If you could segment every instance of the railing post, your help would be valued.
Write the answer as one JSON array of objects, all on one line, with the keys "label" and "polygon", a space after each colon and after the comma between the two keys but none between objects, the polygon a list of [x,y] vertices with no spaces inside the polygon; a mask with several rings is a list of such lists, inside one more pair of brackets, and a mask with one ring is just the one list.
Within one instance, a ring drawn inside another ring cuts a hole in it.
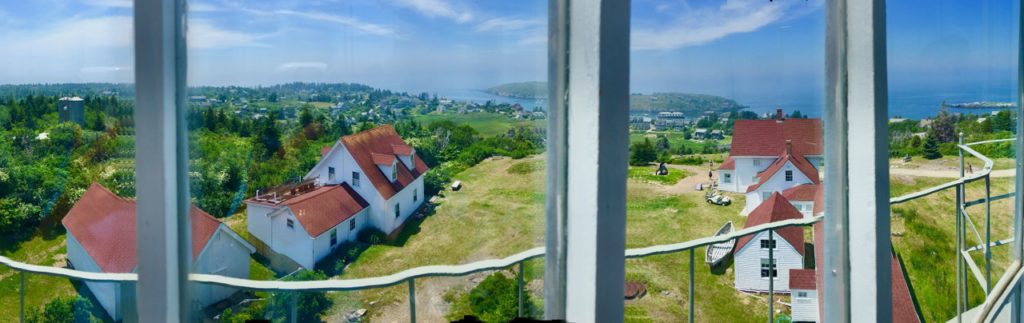
[{"label": "railing post", "polygon": [[416,316],[415,293],[415,283],[413,278],[408,279],[409,299],[410,323],[416,323]]},{"label": "railing post", "polygon": [[985,178],[985,212],[986,216],[985,241],[986,276],[986,283],[985,294],[987,295],[991,292],[992,284],[991,270],[992,268],[991,261],[992,257],[991,252],[991,189],[990,175],[986,175]]},{"label": "railing post", "polygon": [[768,278],[769,282],[768,305],[768,323],[772,323],[773,321],[774,311],[773,307],[774,303],[774,283],[776,272],[776,268],[774,258],[774,250],[775,244],[773,230],[768,230],[769,244],[768,252],[769,254],[769,267]]},{"label": "railing post", "polygon": [[[695,258],[694,252],[694,248],[690,248],[689,281],[689,291],[688,302],[689,308],[688,312],[689,319],[689,323],[694,323],[695,316],[694,309],[694,304],[695,290],[694,283],[695,281],[694,276],[695,266],[694,262]],[[707,248],[711,248],[710,244]]]},{"label": "railing post", "polygon": [[20,322],[23,323],[25,322],[25,272],[20,270],[20,286],[19,290],[20,294]]},{"label": "railing post", "polygon": [[962,223],[962,219],[961,215],[962,211],[960,203],[962,194],[963,186],[959,184],[956,187],[956,197],[955,231],[956,249],[954,253],[956,257],[956,295],[957,303],[956,307],[957,319],[957,323],[962,322],[963,304],[964,287],[962,280],[963,261],[961,253]]},{"label": "railing post", "polygon": [[297,304],[298,302],[299,292],[295,291],[296,292],[290,292],[290,323],[294,323],[298,322]]},{"label": "railing post", "polygon": [[523,319],[524,315],[524,262],[520,261],[518,264],[518,287],[517,291],[518,297],[518,317]]}]

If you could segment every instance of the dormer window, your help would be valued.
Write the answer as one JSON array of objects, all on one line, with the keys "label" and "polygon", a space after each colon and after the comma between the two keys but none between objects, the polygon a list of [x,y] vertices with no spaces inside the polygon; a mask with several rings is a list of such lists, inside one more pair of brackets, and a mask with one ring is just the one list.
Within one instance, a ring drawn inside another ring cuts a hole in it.
[{"label": "dormer window", "polygon": [[397,181],[397,163],[395,164],[393,164],[391,168],[391,180],[393,181]]}]

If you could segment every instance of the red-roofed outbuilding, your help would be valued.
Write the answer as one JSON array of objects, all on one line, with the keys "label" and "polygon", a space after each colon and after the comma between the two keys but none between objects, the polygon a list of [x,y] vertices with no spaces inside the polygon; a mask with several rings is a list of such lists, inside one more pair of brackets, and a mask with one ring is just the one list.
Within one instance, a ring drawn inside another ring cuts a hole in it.
[{"label": "red-roofed outbuilding", "polygon": [[[789,273],[791,269],[803,269],[804,248],[803,227],[788,227],[774,231],[770,240],[769,232],[765,231],[739,238],[736,244],[734,253],[735,273],[735,287],[740,290],[755,292],[766,292],[768,288],[768,277],[774,277],[775,281],[774,286],[776,292],[789,293]],[[763,203],[752,211],[748,216],[745,228],[751,228],[759,225],[794,219],[799,219],[804,216],[779,193],[774,193]],[[769,248],[773,248],[771,257],[774,261],[774,267],[769,260]]]}]

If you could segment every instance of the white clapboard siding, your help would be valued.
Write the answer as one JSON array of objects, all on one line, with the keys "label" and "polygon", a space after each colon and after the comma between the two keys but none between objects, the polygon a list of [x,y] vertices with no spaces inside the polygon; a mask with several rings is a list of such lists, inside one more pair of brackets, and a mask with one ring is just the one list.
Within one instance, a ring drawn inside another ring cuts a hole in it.
[{"label": "white clapboard siding", "polygon": [[[760,249],[760,240],[767,240],[768,232],[759,233],[736,253],[734,257],[735,287],[739,290],[753,292],[767,292],[769,285],[768,278],[760,278],[761,258],[768,258],[768,249]],[[773,253],[777,266],[778,275],[774,283],[774,292],[779,293],[789,293],[789,269],[803,269],[803,256],[783,238],[776,234],[776,248]]]},{"label": "white clapboard siding", "polygon": [[[819,322],[819,310],[816,290],[794,289],[792,290],[791,305],[791,314],[792,322]],[[806,296],[800,297],[800,293],[806,293]]]}]

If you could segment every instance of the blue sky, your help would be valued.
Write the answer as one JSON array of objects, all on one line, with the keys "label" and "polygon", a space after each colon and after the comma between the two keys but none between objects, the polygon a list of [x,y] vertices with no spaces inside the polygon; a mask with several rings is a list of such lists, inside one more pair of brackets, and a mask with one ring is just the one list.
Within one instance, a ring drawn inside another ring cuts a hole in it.
[{"label": "blue sky", "polygon": [[[428,91],[487,87],[506,82],[542,80],[546,77],[546,0],[450,0],[192,0],[190,22],[190,83],[197,85],[263,85],[294,81],[355,82],[399,90]],[[824,0],[633,0],[631,91],[636,92],[670,91],[718,94],[753,102],[783,104],[794,98],[817,100],[823,91]],[[889,76],[894,89],[921,87],[958,88],[968,84],[1008,88],[1014,77],[1016,46],[1016,5],[1004,0],[983,2],[952,0],[921,2],[889,0]],[[35,0],[0,2],[0,39],[5,45],[0,54],[0,83],[75,82],[130,82],[132,78],[131,0]]]}]

